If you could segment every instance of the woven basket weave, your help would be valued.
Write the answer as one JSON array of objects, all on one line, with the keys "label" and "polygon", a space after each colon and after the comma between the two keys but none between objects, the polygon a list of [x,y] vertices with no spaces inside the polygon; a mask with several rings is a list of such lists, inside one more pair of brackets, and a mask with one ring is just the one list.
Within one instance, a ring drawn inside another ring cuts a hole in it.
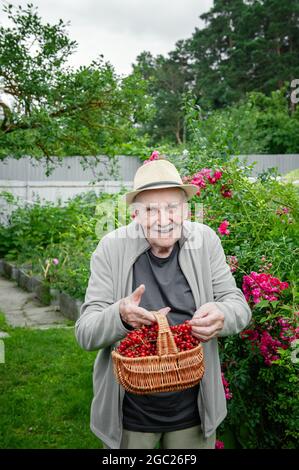
[{"label": "woven basket weave", "polygon": [[133,358],[126,357],[121,355],[115,350],[112,351],[113,367],[115,376],[118,382],[129,392],[142,395],[158,392],[175,391],[186,389],[195,385],[200,381],[204,373],[204,364],[203,349],[201,343],[190,350],[178,352],[172,332],[170,329],[167,319],[164,314],[153,311],[158,323],[157,351],[158,355]]}]

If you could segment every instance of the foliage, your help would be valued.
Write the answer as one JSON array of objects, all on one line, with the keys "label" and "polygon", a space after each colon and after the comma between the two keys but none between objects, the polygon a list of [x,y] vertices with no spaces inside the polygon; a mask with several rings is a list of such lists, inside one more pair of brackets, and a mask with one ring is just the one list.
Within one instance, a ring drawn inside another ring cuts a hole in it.
[{"label": "foliage", "polygon": [[[262,303],[253,307],[253,321],[249,329],[239,335],[220,342],[220,351],[223,367],[226,371],[226,376],[229,380],[232,397],[228,404],[228,419],[224,426],[234,429],[234,433],[238,441],[243,448],[298,448],[298,441],[299,381],[298,377],[299,365],[293,361],[295,343],[284,344],[286,350],[281,347],[273,348],[278,358],[268,363],[263,355],[264,349],[263,340],[267,334],[271,341],[279,343],[281,339],[281,329],[277,318],[285,318],[296,326],[298,331],[299,318],[296,319],[292,309],[280,302],[276,305],[272,302]],[[258,330],[262,333],[258,342],[252,341]]]},{"label": "foliage", "polygon": [[291,183],[295,181],[299,181],[299,169],[296,169],[291,171],[283,177],[285,181],[287,181]]},{"label": "foliage", "polygon": [[211,111],[207,111],[198,105],[196,96],[192,93],[186,93],[183,104],[186,141],[185,145],[174,148],[169,147],[165,149],[167,154],[180,152],[185,148],[192,147],[194,137],[196,141],[195,145],[199,148],[199,141],[201,151],[208,152],[212,155],[216,152],[218,156],[224,158],[229,155],[268,154],[280,154],[297,153],[299,148],[299,108],[290,113],[289,106],[288,85],[273,92],[268,96],[258,92],[250,92],[238,103],[227,108]]},{"label": "foliage", "polygon": [[150,136],[149,145],[156,145],[156,142],[175,144],[179,145],[186,142],[186,131],[185,127],[183,103],[185,98],[185,93],[190,89],[192,77],[183,41],[178,41],[176,50],[169,53],[168,59],[159,54],[155,59],[150,52],[143,52],[137,57],[136,62],[133,66],[133,71],[132,76],[139,73],[147,83],[148,92],[152,98],[152,114],[150,119],[143,123],[143,132]]},{"label": "foliage", "polygon": [[63,239],[65,233],[71,231],[74,224],[79,223],[80,214],[83,210],[87,217],[92,215],[92,204],[95,204],[96,197],[95,193],[90,192],[85,197],[78,196],[71,200],[69,204],[63,205],[60,199],[56,205],[48,201],[41,203],[37,196],[33,202],[27,202],[21,203],[18,199],[11,201],[12,207],[15,207],[10,216],[6,225],[0,226],[0,255],[6,254],[7,258],[15,259],[19,256],[19,262],[23,262],[35,252],[43,252],[47,246],[59,244]]},{"label": "foliage", "polygon": [[90,255],[103,235],[112,229],[129,220],[129,215],[124,204],[119,199],[123,191],[113,195],[104,192],[100,197],[93,191],[74,196],[64,204],[59,200],[57,205],[50,202],[41,203],[38,198],[31,204],[22,204],[16,199],[8,197],[6,193],[1,194],[16,208],[11,213],[6,224],[0,225],[0,256],[12,261],[19,265],[26,265],[30,273],[41,277],[52,286],[68,293],[73,297],[83,300],[85,295],[89,275],[90,261]]},{"label": "foliage", "polygon": [[202,106],[215,108],[232,104],[238,101],[246,93],[254,90],[267,94],[283,85],[285,81],[290,81],[298,76],[299,67],[298,56],[299,43],[298,38],[298,27],[299,7],[296,0],[288,0],[284,2],[277,0],[245,1],[239,0],[232,2],[218,0],[207,13],[200,15],[207,25],[201,29],[197,28],[187,43],[194,66],[194,75],[196,79],[196,89]]},{"label": "foliage", "polygon": [[92,397],[92,368],[96,353],[87,354],[79,348],[74,336],[74,331],[72,327],[67,329],[61,328],[42,330],[32,330],[24,328],[9,328],[0,313],[0,329],[9,333],[10,337],[5,339],[5,364],[1,364],[0,371],[0,447],[9,449],[64,448],[100,448],[101,442],[90,432],[89,415],[89,409]]},{"label": "foliage", "polygon": [[[0,26],[0,89],[2,93],[0,103],[0,158],[12,157],[17,158],[27,155],[47,163],[47,175],[51,172],[55,164],[52,156],[80,155],[84,157],[102,154],[114,156],[116,148],[126,142],[138,143],[138,132],[134,125],[139,119],[146,120],[149,98],[145,96],[145,83],[138,74],[121,79],[115,74],[113,67],[100,56],[88,66],[81,66],[77,71],[66,65],[67,61],[77,48],[77,43],[69,39],[64,22],[60,19],[57,25],[44,24],[33,5],[15,7],[9,4],[2,7],[11,26]],[[88,157],[84,163],[89,164]]]},{"label": "foliage", "polygon": [[[241,143],[240,153],[283,153],[298,152],[298,114],[291,118],[296,109],[296,105],[290,101],[291,82],[299,76],[299,33],[298,28],[299,8],[297,0],[265,0],[235,1],[217,0],[208,12],[199,17],[206,23],[202,28],[196,28],[191,37],[186,39],[177,41],[174,49],[169,52],[167,56],[159,55],[155,57],[148,51],[142,52],[136,59],[132,76],[137,72],[141,74],[147,85],[147,91],[152,99],[152,118],[145,123],[141,122],[141,130],[149,139],[150,144],[165,143],[182,145],[191,141],[187,129],[184,103],[190,92],[194,97],[204,116],[211,113],[207,132],[212,133],[212,123],[221,118],[224,126],[228,126],[230,130]],[[289,88],[287,99],[280,103],[271,93],[277,90],[284,90],[286,82]],[[253,92],[257,93],[246,105],[246,95]],[[225,109],[224,114],[213,113],[220,109]]]},{"label": "foliage", "polygon": [[[208,134],[202,132],[202,123],[198,121],[196,109],[189,109],[188,128],[192,137],[190,146],[181,155],[173,154],[170,158],[180,171],[184,181],[198,185],[198,192],[190,204],[191,220],[200,220],[216,230],[221,239],[230,266],[239,288],[245,290],[244,279],[253,272],[263,274],[264,281],[271,276],[288,283],[288,288],[280,293],[276,302],[257,299],[261,295],[266,295],[263,289],[254,292],[256,304],[250,301],[253,317],[247,336],[238,335],[219,339],[222,367],[232,395],[228,400],[228,417],[218,430],[225,434],[230,430],[239,446],[249,448],[298,448],[298,441],[298,362],[293,360],[295,340],[299,337],[298,295],[297,288],[299,264],[298,235],[298,192],[292,184],[279,181],[274,171],[265,172],[255,179],[250,179],[252,166],[240,167],[239,159],[231,157],[237,145],[231,135],[224,130],[219,120],[212,139],[208,141]],[[287,321],[290,338],[294,341],[284,342],[281,335],[285,335],[282,323]]]},{"label": "foliage", "polygon": [[68,35],[66,23],[61,20],[56,24],[44,24],[33,5],[17,8],[8,4],[3,9],[10,26],[0,26],[0,88],[2,92],[0,103],[0,159],[29,155],[41,162],[45,162],[48,175],[57,163],[52,156],[80,155],[84,165],[93,165],[89,155],[114,155],[119,154],[147,156],[152,146],[172,147],[189,144],[192,134],[188,133],[186,102],[191,93],[201,110],[202,130],[213,137],[213,122],[221,121],[223,129],[238,141],[238,153],[289,153],[298,151],[298,113],[295,104],[290,103],[290,82],[298,76],[299,67],[298,58],[298,4],[293,0],[282,3],[278,0],[244,1],[229,2],[218,0],[208,12],[200,17],[207,23],[202,29],[196,29],[190,38],[177,41],[174,49],[165,56],[144,51],[137,57],[131,74],[123,78],[117,76],[112,65],[100,55],[88,66],[83,66],[75,70],[66,64],[78,46]]}]

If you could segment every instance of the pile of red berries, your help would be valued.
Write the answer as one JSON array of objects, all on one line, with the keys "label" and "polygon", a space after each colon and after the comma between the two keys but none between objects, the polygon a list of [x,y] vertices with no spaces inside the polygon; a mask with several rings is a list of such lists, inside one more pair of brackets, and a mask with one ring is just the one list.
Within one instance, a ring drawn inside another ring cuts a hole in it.
[{"label": "pile of red berries", "polygon": [[[120,354],[127,357],[141,357],[157,355],[157,345],[158,323],[156,322],[149,326],[144,326],[129,333],[116,350]],[[179,352],[192,349],[197,346],[200,342],[196,337],[192,335],[192,327],[189,323],[189,319],[183,323],[178,325],[170,326],[175,342]]]}]

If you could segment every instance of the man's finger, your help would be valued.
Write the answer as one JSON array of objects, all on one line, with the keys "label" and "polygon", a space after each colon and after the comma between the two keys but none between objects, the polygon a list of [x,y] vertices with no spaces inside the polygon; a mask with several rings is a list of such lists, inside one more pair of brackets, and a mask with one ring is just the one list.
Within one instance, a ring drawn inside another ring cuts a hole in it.
[{"label": "man's finger", "polygon": [[143,308],[138,306],[133,305],[132,308],[132,313],[133,313],[138,316],[141,320],[146,320],[151,322],[155,322],[156,320],[154,314]]},{"label": "man's finger", "polygon": [[217,311],[217,307],[212,303],[210,302],[205,304],[204,304],[195,312],[193,318],[191,319],[191,323],[194,318],[203,318],[209,315],[213,314]]},{"label": "man's finger", "polygon": [[193,327],[192,329],[192,333],[196,333],[198,335],[202,335],[203,338],[209,337],[215,333],[218,329],[213,326],[209,327]]},{"label": "man's finger", "polygon": [[200,342],[205,343],[208,341],[209,341],[210,338],[204,337],[205,336],[200,336],[196,334],[193,335],[200,341]]},{"label": "man's finger", "polygon": [[208,314],[203,317],[194,316],[190,321],[190,323],[192,326],[203,327],[208,327],[212,325],[217,321],[219,320],[218,316],[214,314]]},{"label": "man's finger", "polygon": [[140,326],[142,325],[151,326],[152,324],[153,323],[149,320],[145,319],[143,319]]},{"label": "man's finger", "polygon": [[145,286],[146,285],[142,284],[136,288],[132,293],[130,296],[130,297],[133,302],[139,303],[143,294],[145,290]]},{"label": "man's finger", "polygon": [[202,342],[206,342],[213,337],[213,333],[209,334],[207,333],[209,332],[203,332],[202,330],[196,331],[195,332],[192,328],[192,335],[199,339]]}]

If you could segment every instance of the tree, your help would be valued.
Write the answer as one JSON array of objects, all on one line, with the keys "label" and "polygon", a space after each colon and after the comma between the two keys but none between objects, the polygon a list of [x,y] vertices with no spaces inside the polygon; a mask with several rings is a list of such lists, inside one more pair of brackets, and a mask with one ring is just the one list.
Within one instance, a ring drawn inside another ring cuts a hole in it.
[{"label": "tree", "polygon": [[153,144],[159,141],[168,141],[173,143],[180,144],[186,140],[186,136],[183,106],[186,94],[192,85],[192,75],[190,72],[190,66],[186,52],[184,41],[178,41],[175,50],[170,52],[167,57],[160,55],[153,57],[151,53],[146,51],[140,54],[133,65],[133,74],[139,72],[148,85],[148,91],[153,99],[154,112],[151,120],[148,121],[145,129],[151,136]]},{"label": "tree", "polygon": [[79,155],[83,156],[103,154],[112,155],[124,143],[138,138],[134,124],[141,118],[145,118],[147,101],[144,82],[139,75],[121,80],[117,77],[111,64],[104,61],[102,54],[88,66],[81,66],[77,71],[67,65],[67,61],[77,48],[77,43],[69,39],[66,30],[66,25],[61,19],[56,25],[44,24],[32,4],[28,4],[26,8],[9,5],[2,7],[12,25],[0,29],[0,159],[8,157],[19,158],[27,154],[37,159],[45,159],[49,173],[53,156]]},{"label": "tree", "polygon": [[[186,123],[187,117],[184,104],[190,95],[195,98],[195,104],[199,106],[204,113],[234,105],[245,99],[247,94],[255,91],[269,97],[273,91],[283,89],[284,85],[299,77],[299,4],[297,0],[287,0],[283,3],[279,0],[215,0],[212,8],[200,17],[207,23],[201,30],[197,28],[189,39],[178,41],[175,47],[166,57],[161,55],[154,58],[150,52],[144,52],[137,57],[133,70],[139,72],[147,83],[148,91],[153,101],[153,118],[142,127],[143,131],[150,136],[152,143],[163,142],[177,144],[185,143],[189,139]],[[285,148],[285,137],[282,145],[271,144],[270,148]],[[295,106],[290,103],[291,112],[295,112]]]},{"label": "tree", "polygon": [[285,87],[274,91],[268,96],[260,92],[249,92],[236,104],[219,109],[204,112],[202,108],[196,105],[196,98],[190,99],[186,104],[186,124],[188,133],[188,147],[200,148],[208,154],[226,160],[228,156],[252,154],[278,154],[299,153],[299,107],[294,112],[290,112],[287,91],[290,85],[286,83]]},{"label": "tree", "polygon": [[206,20],[206,27],[201,30],[197,29],[186,44],[194,61],[194,72],[196,79],[196,92],[203,106],[221,107],[237,101],[244,96],[246,92],[259,91],[267,94],[276,89],[280,89],[286,81],[290,82],[299,76],[299,4],[297,0],[288,0],[284,1],[276,0],[215,0],[214,5],[209,12],[201,15],[201,19]]}]

